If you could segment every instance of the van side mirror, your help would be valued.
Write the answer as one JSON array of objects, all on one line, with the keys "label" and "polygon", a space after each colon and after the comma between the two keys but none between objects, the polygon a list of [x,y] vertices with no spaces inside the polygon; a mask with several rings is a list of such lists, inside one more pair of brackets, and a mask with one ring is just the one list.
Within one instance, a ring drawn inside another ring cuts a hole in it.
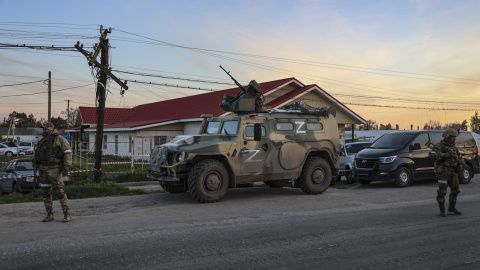
[{"label": "van side mirror", "polygon": [[261,141],[262,131],[262,127],[260,123],[255,123],[254,126],[254,141]]},{"label": "van side mirror", "polygon": [[410,145],[409,148],[410,151],[421,149],[421,147],[419,143],[415,143],[414,145]]}]

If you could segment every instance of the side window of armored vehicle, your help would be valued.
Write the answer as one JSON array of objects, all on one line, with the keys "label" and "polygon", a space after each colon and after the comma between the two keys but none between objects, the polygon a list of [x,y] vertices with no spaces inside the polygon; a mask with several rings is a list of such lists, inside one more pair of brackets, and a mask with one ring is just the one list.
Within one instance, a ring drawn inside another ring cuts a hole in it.
[{"label": "side window of armored vehicle", "polygon": [[428,134],[424,133],[425,134],[420,134],[420,135],[416,137],[412,143],[412,145],[415,145],[416,143],[420,144],[421,149],[425,149],[428,148],[426,144],[428,143],[429,139]]},{"label": "side window of armored vehicle", "polygon": [[218,130],[220,126],[220,122],[218,121],[210,121],[212,122],[208,122],[204,132],[206,134],[218,134]]},{"label": "side window of armored vehicle", "polygon": [[431,132],[430,135],[430,140],[433,144],[437,144],[438,143],[443,139],[442,134],[441,132]]},{"label": "side window of armored vehicle", "polygon": [[[254,126],[246,126],[245,129],[245,136],[248,137],[254,137]],[[262,125],[262,135],[260,136],[265,137],[266,135],[266,130],[265,126]]]},{"label": "side window of armored vehicle", "polygon": [[238,125],[238,121],[224,121],[223,124],[221,134],[225,134],[229,135],[236,134],[237,132]]},{"label": "side window of armored vehicle", "polygon": [[319,130],[323,130],[323,124],[319,122],[315,123],[316,122],[308,122],[307,125],[307,130],[317,131]]},{"label": "side window of armored vehicle", "polygon": [[460,133],[458,137],[456,139],[456,144],[458,148],[468,148],[475,147],[475,142],[473,136],[469,133]]},{"label": "side window of armored vehicle", "polygon": [[294,129],[294,127],[293,123],[289,122],[277,122],[276,127],[277,130],[282,131],[290,131]]}]

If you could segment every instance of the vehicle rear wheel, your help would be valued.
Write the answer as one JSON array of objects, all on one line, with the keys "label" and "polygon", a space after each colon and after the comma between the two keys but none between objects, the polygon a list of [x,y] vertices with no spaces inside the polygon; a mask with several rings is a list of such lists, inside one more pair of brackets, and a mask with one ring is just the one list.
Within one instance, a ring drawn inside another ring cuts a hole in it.
[{"label": "vehicle rear wheel", "polygon": [[462,184],[467,184],[471,181],[472,175],[472,171],[471,167],[467,165],[467,166],[464,167],[462,171],[458,176],[459,178],[459,182]]},{"label": "vehicle rear wheel", "polygon": [[187,188],[184,183],[176,183],[170,182],[160,181],[160,185],[166,192],[171,193],[183,193],[187,191]]},{"label": "vehicle rear wheel", "polygon": [[275,188],[282,188],[288,184],[290,180],[286,179],[288,180],[271,181],[264,181],[264,182],[268,187]]},{"label": "vehicle rear wheel", "polygon": [[353,174],[352,171],[348,171],[350,172],[347,172],[346,176],[346,180],[348,184],[352,184],[356,182],[356,179],[353,178]]},{"label": "vehicle rear wheel", "polygon": [[401,188],[406,187],[410,185],[412,181],[412,176],[411,172],[408,168],[404,167],[401,167],[397,169],[395,182],[394,183],[397,187]]},{"label": "vehicle rear wheel", "polygon": [[13,152],[9,151],[5,153],[5,156],[10,157],[14,156],[13,155]]},{"label": "vehicle rear wheel", "polygon": [[330,185],[332,180],[332,174],[331,169],[327,161],[322,158],[318,157],[309,157],[306,162],[302,170],[300,177],[298,178],[299,184],[300,189],[304,192],[308,194],[320,194],[324,192]]},{"label": "vehicle rear wheel", "polygon": [[219,161],[211,159],[207,159],[199,162],[193,166],[188,177],[188,185],[191,195],[200,202],[205,203],[217,202],[225,196],[229,183],[229,175],[224,165]]}]

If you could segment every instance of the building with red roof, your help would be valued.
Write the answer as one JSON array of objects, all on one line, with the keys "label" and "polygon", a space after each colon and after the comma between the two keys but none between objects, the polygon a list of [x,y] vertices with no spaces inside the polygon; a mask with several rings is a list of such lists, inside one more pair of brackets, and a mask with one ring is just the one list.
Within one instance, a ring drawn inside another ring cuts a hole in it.
[{"label": "building with red roof", "polygon": [[[216,116],[227,115],[220,106],[224,95],[234,96],[240,91],[238,87],[229,89],[151,103],[140,105],[133,108],[105,108],[104,145],[103,150],[104,154],[129,154],[133,152],[137,154],[149,154],[154,145],[165,143],[178,135],[198,133],[202,120],[199,115],[210,114]],[[339,132],[343,138],[345,131],[345,125],[365,124],[365,120],[317,85],[305,85],[293,77],[258,84],[265,98],[264,104],[274,109],[299,101],[303,101],[312,107],[334,107],[337,113],[336,117],[339,124]],[[89,126],[84,130],[90,134],[90,150],[93,149],[94,136],[97,117],[97,107],[79,107],[76,126]],[[66,132],[75,133],[80,132],[80,128],[68,130]]]}]

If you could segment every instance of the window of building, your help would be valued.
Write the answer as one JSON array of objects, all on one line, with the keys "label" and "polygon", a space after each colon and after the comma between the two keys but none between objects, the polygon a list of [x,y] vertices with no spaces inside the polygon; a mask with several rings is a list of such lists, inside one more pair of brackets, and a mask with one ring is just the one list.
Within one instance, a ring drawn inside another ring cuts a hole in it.
[{"label": "window of building", "polygon": [[104,135],[103,149],[106,150],[107,150],[107,135]]}]

